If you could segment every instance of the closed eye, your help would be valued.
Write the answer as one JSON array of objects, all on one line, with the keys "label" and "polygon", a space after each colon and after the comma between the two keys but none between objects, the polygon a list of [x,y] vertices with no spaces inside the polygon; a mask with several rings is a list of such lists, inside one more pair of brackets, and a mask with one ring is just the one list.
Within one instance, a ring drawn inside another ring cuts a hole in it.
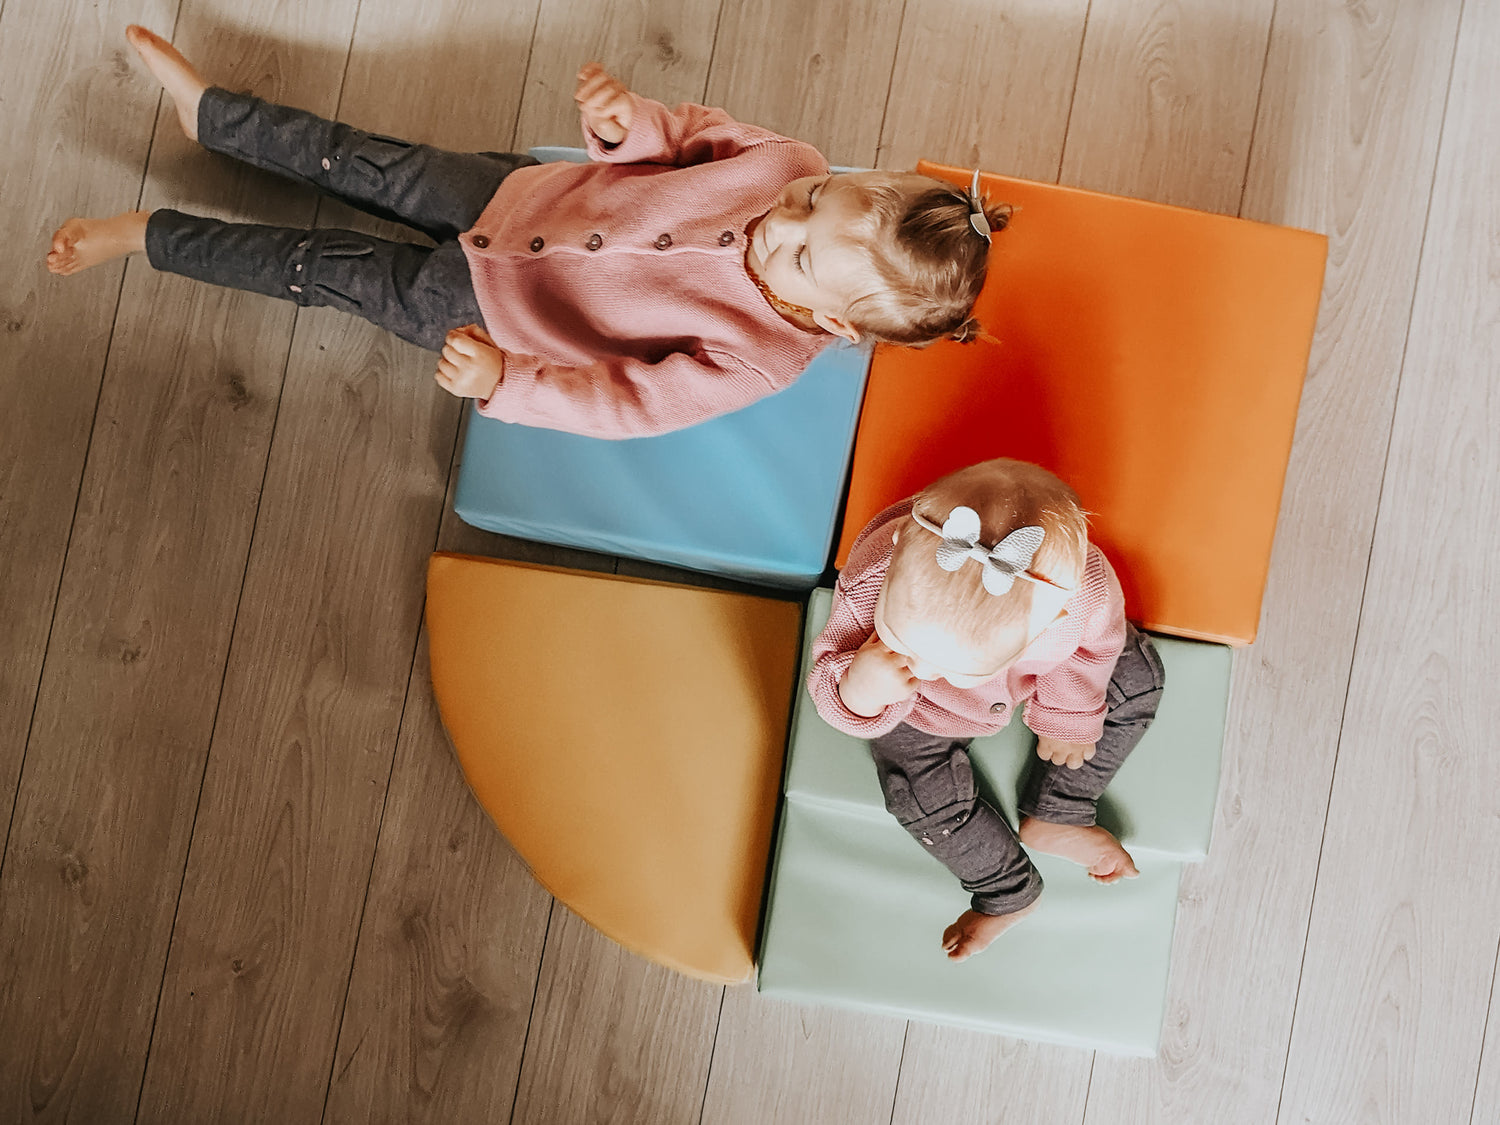
[{"label": "closed eye", "polygon": [[794,264],[798,272],[804,272],[803,261],[804,253],[806,249],[806,244],[799,246],[794,256]]}]

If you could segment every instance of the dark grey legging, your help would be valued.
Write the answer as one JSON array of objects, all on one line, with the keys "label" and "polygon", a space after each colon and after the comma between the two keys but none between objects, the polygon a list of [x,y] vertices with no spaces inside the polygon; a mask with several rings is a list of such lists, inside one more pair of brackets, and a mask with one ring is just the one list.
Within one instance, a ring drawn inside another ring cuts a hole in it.
[{"label": "dark grey legging", "polygon": [[364,318],[417,345],[438,351],[449,328],[482,321],[458,235],[472,227],[504,179],[516,168],[537,163],[530,156],[498,153],[456,153],[361,131],[305,112],[212,87],[203,95],[198,112],[199,141],[207,148],[305,184],[373,215],[407,224],[439,243],[436,247],[391,241],[349,230],[304,230],[222,222],[167,210],[154,211],[147,222],[146,251],[153,268],[309,305],[330,305]]},{"label": "dark grey legging", "polygon": [[[1042,880],[1006,820],[977,794],[969,752],[970,740],[933,735],[904,724],[871,740],[870,747],[889,811],[929,851],[950,869],[970,894],[972,909],[987,914],[1008,914],[1021,909],[1041,895]],[[1075,770],[1036,759],[1032,764],[1018,804],[1022,814],[1053,823],[1094,825],[1097,801],[1156,715],[1165,680],[1160,659],[1148,636],[1128,625],[1126,642],[1107,689],[1107,712],[1094,757]]]}]

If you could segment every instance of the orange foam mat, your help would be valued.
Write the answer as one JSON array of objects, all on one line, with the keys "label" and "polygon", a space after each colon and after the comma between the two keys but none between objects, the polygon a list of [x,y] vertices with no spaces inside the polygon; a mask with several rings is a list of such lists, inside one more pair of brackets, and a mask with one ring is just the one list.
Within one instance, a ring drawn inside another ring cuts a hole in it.
[{"label": "orange foam mat", "polygon": [[[1017,207],[1010,229],[994,237],[989,279],[976,311],[990,339],[967,345],[944,342],[924,350],[880,347],[873,362],[856,447],[838,562],[842,566],[854,537],[875,513],[949,471],[987,458],[1009,456],[1044,464],[1073,485],[1092,514],[1093,535],[1120,573],[1131,617],[1155,631],[1233,644],[1254,640],[1299,399],[1315,322],[1328,243],[1320,234],[988,174],[982,178],[988,195]],[[971,172],[923,163],[918,170],[967,186]]]},{"label": "orange foam mat", "polygon": [[463,770],[477,799],[545,888],[619,945],[680,972],[713,981],[738,982],[750,977],[798,658],[801,608],[796,603],[649,581],[438,553],[429,562],[427,613],[434,695]]}]

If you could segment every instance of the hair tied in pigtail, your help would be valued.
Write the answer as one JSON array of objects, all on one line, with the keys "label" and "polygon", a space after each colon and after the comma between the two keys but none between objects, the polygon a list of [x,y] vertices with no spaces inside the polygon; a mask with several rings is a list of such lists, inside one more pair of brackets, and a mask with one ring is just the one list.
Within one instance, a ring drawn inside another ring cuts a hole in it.
[{"label": "hair tied in pigtail", "polygon": [[988,220],[986,216],[982,197],[980,193],[980,171],[975,169],[967,195],[970,209],[969,220],[971,227],[989,244],[993,241]]},{"label": "hair tied in pigtail", "polygon": [[951,334],[950,339],[958,343],[965,344],[973,343],[985,335],[980,321],[976,318],[971,317],[965,321]]}]

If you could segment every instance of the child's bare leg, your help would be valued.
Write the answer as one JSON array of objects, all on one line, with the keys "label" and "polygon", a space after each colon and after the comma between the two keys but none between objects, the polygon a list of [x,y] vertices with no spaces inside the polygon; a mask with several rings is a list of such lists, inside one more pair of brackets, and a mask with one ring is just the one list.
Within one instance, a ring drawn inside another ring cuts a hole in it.
[{"label": "child's bare leg", "polygon": [[130,25],[126,32],[127,39],[172,99],[183,131],[192,140],[198,140],[198,110],[201,97],[208,85],[196,69],[169,43],[154,33],[138,25]]},{"label": "child's bare leg", "polygon": [[70,275],[133,252],[143,252],[149,211],[124,212],[105,219],[71,218],[54,233],[51,249],[46,258],[47,267],[53,274]]},{"label": "child's bare leg", "polygon": [[983,914],[971,909],[964,912],[953,924],[946,928],[943,934],[943,947],[952,961],[961,961],[984,950],[998,937],[1036,909],[1040,900],[1035,900],[1030,904],[1016,912],[1000,915]]},{"label": "child's bare leg", "polygon": [[1023,817],[1018,833],[1022,844],[1028,848],[1065,858],[1084,866],[1095,881],[1107,884],[1140,874],[1131,856],[1111,833],[1098,825],[1084,826],[1052,823],[1033,817]]}]

